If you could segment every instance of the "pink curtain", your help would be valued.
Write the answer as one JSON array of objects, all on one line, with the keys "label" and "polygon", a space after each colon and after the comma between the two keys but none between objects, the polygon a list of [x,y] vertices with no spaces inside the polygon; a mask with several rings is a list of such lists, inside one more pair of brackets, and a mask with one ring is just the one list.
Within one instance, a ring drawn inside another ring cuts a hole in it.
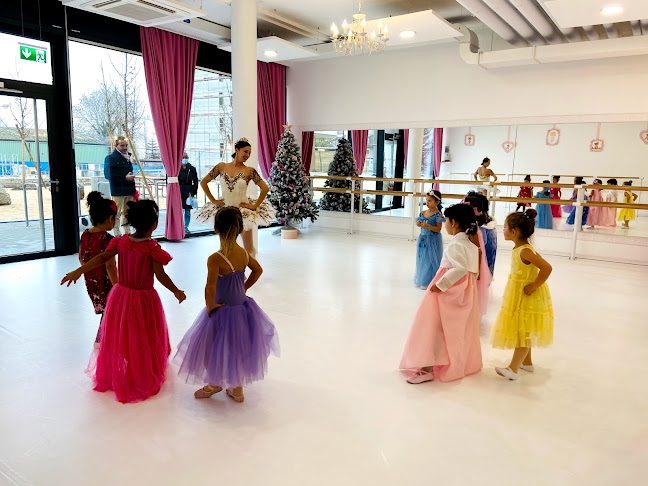
[{"label": "pink curtain", "polygon": [[405,129],[404,132],[404,166],[405,170],[407,168],[408,156],[408,149],[409,133],[409,129]]},{"label": "pink curtain", "polygon": [[[435,178],[438,178],[440,173],[441,162],[443,150],[443,128],[435,128],[434,131],[433,158],[433,174]],[[435,183],[433,187],[437,190],[439,189],[439,184]]]},{"label": "pink curtain", "polygon": [[360,175],[363,173],[366,158],[366,154],[368,141],[368,130],[351,130],[351,138],[353,153],[357,170]]},{"label": "pink curtain", "polygon": [[165,236],[173,241],[184,238],[183,210],[178,181],[190,117],[198,44],[197,40],[153,28],[141,27],[140,32],[146,84],[153,121],[162,159],[168,178]]},{"label": "pink curtain", "polygon": [[258,96],[257,100],[258,108],[259,164],[263,178],[268,178],[272,164],[275,159],[279,140],[283,131],[283,127],[286,123],[285,107],[286,71],[284,66],[274,63],[268,63],[257,61],[257,82]]},{"label": "pink curtain", "polygon": [[307,173],[310,173],[310,168],[311,164],[314,145],[314,131],[308,131],[306,132],[302,132],[302,162],[305,169]]}]

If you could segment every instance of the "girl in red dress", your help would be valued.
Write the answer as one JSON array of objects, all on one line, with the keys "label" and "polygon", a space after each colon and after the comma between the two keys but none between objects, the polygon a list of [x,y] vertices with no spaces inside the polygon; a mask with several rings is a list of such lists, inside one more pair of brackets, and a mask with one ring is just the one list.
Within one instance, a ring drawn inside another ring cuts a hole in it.
[{"label": "girl in red dress", "polygon": [[[517,197],[522,198],[532,198],[533,196],[532,191],[532,187],[526,186],[521,186]],[[531,207],[530,203],[519,202],[517,205],[516,212],[522,209],[523,213],[527,207]],[[525,182],[531,182],[531,178],[528,174],[524,179]]]},{"label": "girl in red dress", "polygon": [[[562,211],[561,206],[556,204],[557,205],[551,205],[552,216],[555,218],[562,218]],[[561,199],[561,188],[551,188],[549,190],[552,199]],[[558,184],[560,180],[560,176],[554,174],[553,178],[553,184]]]},{"label": "girl in red dress", "polygon": [[[114,201],[103,198],[100,192],[94,191],[88,195],[87,202],[90,217],[93,227],[84,231],[80,239],[79,260],[81,264],[85,264],[93,258],[106,250],[113,235],[107,232],[113,229],[117,209]],[[95,340],[95,347],[98,348],[101,340],[101,325],[108,295],[113,285],[117,283],[117,271],[114,256],[103,265],[85,274],[84,277],[88,294],[93,304],[95,313],[101,315],[100,325]]]},{"label": "girl in red dress", "polygon": [[176,287],[164,270],[164,265],[168,264],[172,258],[151,236],[158,223],[158,207],[153,200],[141,200],[137,202],[128,202],[127,222],[137,230],[134,234],[113,238],[105,251],[63,278],[60,284],[76,282],[85,273],[105,264],[111,258],[119,254],[118,282],[112,289],[108,297],[102,328],[102,338],[96,363],[96,370],[88,370],[94,380],[96,391],[114,390],[117,400],[123,403],[142,401],[158,393],[165,380],[169,354],[171,349],[165,315],[159,295],[153,286],[154,277],[181,302],[186,299],[184,292]]}]

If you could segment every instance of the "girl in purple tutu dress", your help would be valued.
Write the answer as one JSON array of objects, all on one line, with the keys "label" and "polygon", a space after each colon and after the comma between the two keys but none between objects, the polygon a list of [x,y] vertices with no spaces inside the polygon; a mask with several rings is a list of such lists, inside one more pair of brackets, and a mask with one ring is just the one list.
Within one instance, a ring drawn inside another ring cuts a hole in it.
[{"label": "girl in purple tutu dress", "polygon": [[[215,214],[214,228],[221,241],[221,249],[207,259],[208,272],[205,294],[206,305],[180,343],[173,361],[179,366],[179,374],[187,382],[207,384],[193,394],[197,398],[206,398],[225,389],[228,396],[240,403],[244,401],[243,386],[262,379],[267,369],[267,358],[271,353],[279,357],[279,345],[277,332],[271,320],[252,299],[246,296],[246,292],[260,277],[262,269],[258,262],[236,243],[237,237],[244,229],[242,213],[238,208],[225,206],[219,209]],[[248,266],[252,272],[245,279],[245,270]]]},{"label": "girl in purple tutu dress", "polygon": [[96,391],[114,390],[117,400],[125,404],[144,400],[158,393],[165,380],[169,356],[171,351],[165,315],[159,295],[153,286],[155,277],[181,302],[186,299],[184,292],[176,287],[163,268],[173,258],[150,238],[158,223],[158,206],[152,200],[142,200],[128,203],[128,223],[137,230],[134,234],[111,239],[106,250],[63,278],[61,284],[75,282],[85,273],[104,264],[118,254],[118,282],[109,293],[101,326],[102,337],[95,368],[86,370],[94,379]]}]

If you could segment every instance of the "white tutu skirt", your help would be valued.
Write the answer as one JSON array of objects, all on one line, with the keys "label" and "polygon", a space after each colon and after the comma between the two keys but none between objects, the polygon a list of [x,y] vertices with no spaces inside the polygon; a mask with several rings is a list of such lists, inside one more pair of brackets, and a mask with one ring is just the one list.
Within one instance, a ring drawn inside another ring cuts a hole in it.
[{"label": "white tutu skirt", "polygon": [[[251,210],[246,208],[240,208],[243,217],[244,231],[247,231],[259,226],[267,226],[273,222],[276,218],[276,211],[267,199],[255,210]],[[217,206],[208,201],[203,207],[194,213],[195,220],[199,222],[211,224],[213,227],[215,214],[221,206]],[[248,202],[254,205],[257,201],[250,198]]]}]

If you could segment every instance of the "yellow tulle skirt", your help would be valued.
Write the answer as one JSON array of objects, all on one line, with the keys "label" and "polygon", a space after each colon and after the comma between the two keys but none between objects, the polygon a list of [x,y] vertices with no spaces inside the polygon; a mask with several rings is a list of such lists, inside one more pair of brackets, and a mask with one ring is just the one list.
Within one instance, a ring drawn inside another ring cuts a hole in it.
[{"label": "yellow tulle skirt", "polygon": [[554,318],[551,298],[548,286],[544,284],[530,296],[525,295],[523,289],[530,283],[526,280],[509,278],[503,297],[502,307],[498,315],[493,329],[491,342],[494,348],[505,349],[512,349],[520,347],[547,347],[553,343],[553,326]]}]

